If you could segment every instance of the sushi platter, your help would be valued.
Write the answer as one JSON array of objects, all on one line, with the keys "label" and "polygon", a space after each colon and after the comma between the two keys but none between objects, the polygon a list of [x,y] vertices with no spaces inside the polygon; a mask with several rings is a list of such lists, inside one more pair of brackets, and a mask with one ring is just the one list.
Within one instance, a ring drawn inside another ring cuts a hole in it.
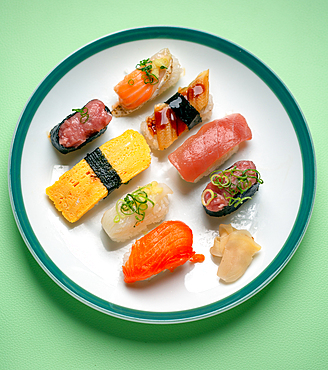
[{"label": "sushi platter", "polygon": [[[310,219],[315,195],[316,179],[315,154],[307,124],[297,103],[282,81],[260,60],[238,45],[214,35],[191,29],[161,26],[127,30],[105,36],[86,45],[69,56],[51,71],[39,85],[27,103],[17,124],[11,147],[9,167],[9,187],[13,212],[19,229],[30,252],[48,275],[68,293],[96,310],[126,320],[149,323],[176,323],[197,320],[221,313],[244,302],[268,284],[283,268],[294,254],[303,237]],[[219,192],[215,193],[214,177],[234,181],[236,162],[245,167],[243,174],[250,174],[249,188],[243,189],[245,182],[237,182],[239,191],[246,194],[242,200],[233,192],[225,209],[218,212],[209,207],[219,200]],[[238,243],[251,243],[253,252],[249,255],[245,269],[235,278],[225,276],[223,259],[228,259],[228,244],[223,245],[223,234],[230,240],[238,238]],[[93,112],[100,112],[103,122],[97,131],[76,144],[76,150],[60,137],[62,126],[80,125],[86,133],[98,113]],[[153,263],[155,272],[145,274],[135,264],[150,260],[144,245],[152,245],[152,250],[164,248],[179,254],[170,257],[168,252],[158,254]],[[162,134],[158,119],[171,118],[177,133]],[[209,143],[199,150],[199,142],[213,142],[214,132],[219,132],[220,154],[215,154]],[[126,97],[126,90],[135,91],[140,84],[148,100]],[[196,96],[206,92],[206,101],[196,101]],[[199,170],[205,160],[210,161],[205,170]],[[219,169],[222,176],[212,174],[214,169]],[[227,139],[231,145],[224,151]],[[165,85],[174,77],[172,84]]]}]

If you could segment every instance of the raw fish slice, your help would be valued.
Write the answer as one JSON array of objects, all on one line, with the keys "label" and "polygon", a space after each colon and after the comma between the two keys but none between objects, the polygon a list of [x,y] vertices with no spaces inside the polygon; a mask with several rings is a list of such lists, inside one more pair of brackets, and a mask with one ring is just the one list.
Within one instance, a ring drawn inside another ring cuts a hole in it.
[{"label": "raw fish slice", "polygon": [[215,217],[222,217],[235,211],[251,198],[259,190],[259,185],[263,183],[259,173],[256,169],[255,165],[252,161],[246,160],[242,160],[236,162],[231,166],[225,170],[216,171],[212,174],[209,182],[203,192],[201,198],[204,209],[208,215]]},{"label": "raw fish slice", "polygon": [[[173,194],[173,191],[165,184],[154,181],[144,186],[139,188],[130,194],[128,194],[122,199],[118,200],[116,204],[105,212],[102,218],[101,223],[104,230],[113,241],[120,242],[133,238],[146,230],[149,225],[162,221],[169,210],[169,194]],[[132,200],[130,209],[124,199]],[[146,195],[148,199],[145,205]],[[132,209],[136,212],[131,212]]]},{"label": "raw fish slice", "polygon": [[[170,87],[177,83],[182,73],[182,69],[177,59],[170,53],[169,49],[165,48],[160,51],[148,59],[140,62],[134,71],[127,75],[114,87],[114,91],[118,94],[118,102],[112,106],[112,115],[119,117],[129,114],[142,106],[147,102],[153,99]],[[147,72],[141,69],[148,67],[150,68]]]},{"label": "raw fish slice", "polygon": [[101,101],[97,99],[93,99],[86,104],[82,109],[72,109],[76,112],[69,115],[61,122],[54,127],[53,128],[50,133],[51,144],[63,155],[81,148],[101,135],[106,131],[108,125],[112,119],[112,115],[108,107]]},{"label": "raw fish slice", "polygon": [[[119,95],[119,100],[121,105],[126,109],[132,110],[136,108],[141,104],[148,100],[151,96],[156,88],[155,86],[149,83],[145,85],[144,78],[145,74],[139,70],[135,70],[127,75],[119,84],[114,87],[114,91]],[[133,83],[133,85],[129,85]]]},{"label": "raw fish slice", "polygon": [[147,279],[156,274],[167,269],[172,271],[177,267],[183,264],[192,258],[195,254],[192,248],[193,240],[192,230],[187,225],[180,221],[166,221],[138,240],[133,244],[129,258],[123,266],[124,280],[127,283],[132,283],[136,281]]},{"label": "raw fish slice", "polygon": [[240,114],[232,114],[221,119],[215,120],[204,125],[200,129],[196,134],[190,137],[178,148],[167,157],[170,161],[177,169],[183,179],[189,182],[196,182],[202,177],[209,174],[228,159],[233,154],[238,151],[240,142],[252,139],[252,133],[244,117]]}]

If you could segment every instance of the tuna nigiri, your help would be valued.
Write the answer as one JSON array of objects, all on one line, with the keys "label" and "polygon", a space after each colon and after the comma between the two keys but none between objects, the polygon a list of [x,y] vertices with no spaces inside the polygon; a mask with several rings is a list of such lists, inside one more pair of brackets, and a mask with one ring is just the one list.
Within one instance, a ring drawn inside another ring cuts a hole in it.
[{"label": "tuna nigiri", "polygon": [[177,169],[183,179],[189,182],[196,182],[202,177],[209,174],[239,150],[239,143],[252,138],[252,133],[244,117],[240,114],[231,114],[221,119],[215,120],[204,125],[201,128],[196,134],[190,137],[178,148],[167,157],[170,161]]},{"label": "tuna nigiri", "polygon": [[252,161],[244,160],[242,161],[238,161],[227,169],[222,171],[215,171],[203,192],[201,198],[203,206],[207,214],[211,216],[218,217],[224,216],[233,212],[239,208],[244,203],[252,197],[259,189],[259,185],[263,183],[260,174],[256,169],[255,165]]},{"label": "tuna nigiri", "polygon": [[166,221],[138,240],[133,245],[128,259],[123,266],[124,280],[127,283],[132,283],[138,281],[147,279],[167,269],[172,271],[177,267],[183,264],[189,260],[194,261],[195,253],[192,248],[193,240],[192,230],[184,223],[180,221]]},{"label": "tuna nigiri", "polygon": [[72,151],[79,149],[104,133],[112,118],[110,110],[103,102],[98,99],[93,99],[86,104],[82,109],[73,109],[74,113],[69,115],[52,129],[50,133],[50,138],[53,145],[57,150],[64,154],[66,154]]},{"label": "tuna nigiri", "polygon": [[138,109],[146,103],[158,96],[168,88],[176,84],[182,73],[182,69],[177,59],[170,52],[166,47],[151,57],[141,61],[136,65],[136,69],[132,72],[124,77],[124,79],[115,86],[113,90],[117,93],[119,100],[112,108],[112,114],[117,117],[126,115]]},{"label": "tuna nigiri", "polygon": [[201,122],[210,118],[213,107],[213,99],[209,92],[209,70],[205,70],[198,75],[187,87],[179,88],[177,93],[175,94],[164,103],[155,105],[153,114],[145,119],[141,124],[141,132],[145,137],[149,146],[153,149],[162,150],[166,149],[180,136]]}]

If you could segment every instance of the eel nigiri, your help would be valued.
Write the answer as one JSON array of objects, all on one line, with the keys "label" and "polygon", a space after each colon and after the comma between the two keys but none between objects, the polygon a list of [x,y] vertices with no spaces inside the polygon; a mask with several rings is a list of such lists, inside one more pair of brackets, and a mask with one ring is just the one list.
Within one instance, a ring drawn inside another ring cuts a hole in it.
[{"label": "eel nigiri", "polygon": [[213,102],[212,95],[209,94],[209,69],[198,75],[187,87],[179,88],[177,93],[175,94],[164,103],[155,105],[154,109],[154,113],[141,123],[141,132],[145,137],[149,146],[153,149],[162,150],[166,149],[181,135],[192,128],[199,123],[210,118],[213,107]]},{"label": "eel nigiri", "polygon": [[173,191],[165,184],[154,181],[144,186],[140,187],[131,193],[126,194],[123,198],[118,200],[114,206],[106,211],[102,218],[101,223],[104,230],[112,240],[119,242],[132,238],[146,230],[148,225],[162,221],[169,209],[169,194],[173,194]]},{"label": "eel nigiri", "polygon": [[147,279],[167,269],[172,271],[177,267],[183,264],[189,260],[194,261],[195,252],[192,247],[193,241],[193,237],[192,230],[184,223],[180,221],[166,221],[138,240],[133,245],[129,257],[123,266],[124,280],[127,283],[132,283],[141,280]]},{"label": "eel nigiri", "polygon": [[255,242],[251,234],[246,230],[238,230],[230,225],[221,224],[219,227],[219,236],[215,238],[213,246],[210,251],[213,256],[222,257],[218,270],[217,276],[227,283],[231,283],[239,279],[245,272],[253,259],[253,255],[261,249],[260,245]]},{"label": "eel nigiri", "polygon": [[82,109],[73,109],[74,113],[69,115],[52,129],[50,133],[51,144],[59,151],[64,154],[77,150],[98,137],[106,131],[108,125],[112,119],[111,113],[108,107],[101,101],[97,99],[93,99],[86,104]]},{"label": "eel nigiri", "polygon": [[46,193],[53,202],[55,206],[69,222],[74,222],[78,220],[102,199],[108,196],[113,190],[118,188],[122,183],[126,183],[132,178],[144,170],[149,167],[151,160],[150,149],[142,135],[136,131],[132,130],[127,130],[122,135],[110,140],[89,154],[72,168],[66,172],[51,186],[46,189]]},{"label": "eel nigiri", "polygon": [[235,163],[225,170],[216,172],[211,176],[211,180],[207,185],[202,194],[201,198],[203,206],[207,214],[211,216],[218,217],[224,216],[233,212],[253,196],[259,188],[259,185],[263,183],[259,173],[256,169],[255,164],[251,161],[242,160]]},{"label": "eel nigiri", "polygon": [[178,171],[183,179],[189,182],[196,182],[202,177],[209,174],[239,150],[239,143],[252,138],[252,133],[244,117],[240,114],[232,114],[220,119],[204,124],[196,134],[188,138],[184,143],[168,156],[169,160]]},{"label": "eel nigiri", "polygon": [[150,58],[141,61],[136,65],[136,69],[124,77],[124,79],[115,86],[114,89],[118,96],[118,101],[112,108],[112,114],[118,117],[126,115],[140,108],[147,102],[158,96],[168,88],[176,84],[180,77],[183,71],[176,57],[171,54],[168,48],[166,48],[161,50]]}]

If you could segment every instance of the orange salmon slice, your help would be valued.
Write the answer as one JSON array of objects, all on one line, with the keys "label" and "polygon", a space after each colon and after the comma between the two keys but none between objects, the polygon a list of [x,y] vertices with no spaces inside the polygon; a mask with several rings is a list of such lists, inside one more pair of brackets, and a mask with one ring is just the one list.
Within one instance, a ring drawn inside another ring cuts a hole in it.
[{"label": "orange salmon slice", "polygon": [[144,280],[167,269],[172,271],[177,267],[183,264],[192,258],[195,254],[192,247],[193,241],[193,237],[192,230],[186,224],[181,221],[165,221],[133,244],[128,261],[122,266],[124,275],[124,281],[127,283],[132,283],[137,281]]},{"label": "orange salmon slice", "polygon": [[145,83],[146,73],[136,69],[132,72],[124,77],[125,78],[114,87],[114,91],[118,94],[120,103],[124,108],[129,109],[134,109],[148,100],[152,95],[156,87],[156,86],[149,83]]}]

